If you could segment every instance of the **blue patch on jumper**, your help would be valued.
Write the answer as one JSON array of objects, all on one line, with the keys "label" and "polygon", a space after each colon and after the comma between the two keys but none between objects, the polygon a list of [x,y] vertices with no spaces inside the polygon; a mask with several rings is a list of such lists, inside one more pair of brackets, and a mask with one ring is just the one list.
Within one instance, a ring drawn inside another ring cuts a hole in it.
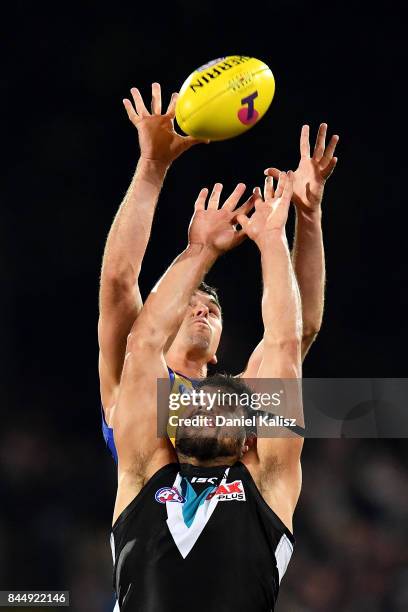
[{"label": "blue patch on jumper", "polygon": [[204,502],[209,494],[217,488],[216,486],[207,486],[198,496],[193,487],[187,479],[183,476],[181,483],[181,488],[182,494],[185,499],[182,510],[183,518],[187,527],[190,527],[199,508]]},{"label": "blue patch on jumper", "polygon": [[102,430],[105,442],[113,457],[116,463],[118,463],[118,457],[114,439],[114,434],[113,429],[108,426],[105,419],[104,412],[102,405],[101,406],[102,426]]}]

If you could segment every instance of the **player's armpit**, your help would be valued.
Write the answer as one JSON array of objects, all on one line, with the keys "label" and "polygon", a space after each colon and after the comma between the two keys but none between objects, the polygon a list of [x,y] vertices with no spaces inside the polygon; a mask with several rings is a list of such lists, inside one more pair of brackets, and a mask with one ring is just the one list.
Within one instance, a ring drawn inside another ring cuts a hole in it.
[{"label": "player's armpit", "polygon": [[252,353],[244,370],[239,376],[240,378],[247,379],[256,378],[263,358],[263,338],[258,344]]},{"label": "player's armpit", "polygon": [[309,350],[316,339],[319,332],[319,330],[314,331],[309,333],[305,333],[305,329],[302,338],[301,354],[302,362],[302,364]]},{"label": "player's armpit", "polygon": [[[258,378],[259,372],[264,356],[264,343],[262,339],[252,353],[245,369],[242,373],[238,375],[241,378],[247,379]],[[303,362],[310,348],[317,336],[317,332],[312,335],[303,335],[301,346],[301,361]]]},{"label": "player's armpit", "polygon": [[[264,471],[274,468],[272,473],[280,475],[287,469],[297,465],[300,460],[304,439],[296,433],[284,427],[276,427],[276,435],[282,435],[282,437],[258,437],[257,442],[257,451],[258,459]],[[276,467],[280,467],[279,471]]]},{"label": "player's armpit", "polygon": [[289,529],[293,532],[292,523],[293,514],[300,495],[302,480],[302,474],[300,458],[304,439],[294,434],[292,438],[257,438],[257,451],[259,463],[259,488],[264,499]]},{"label": "player's armpit", "polygon": [[274,341],[270,341],[265,337],[262,343],[262,359],[257,374],[257,378],[266,378],[297,379],[301,379],[301,360],[300,356],[301,346],[301,339],[297,337]]}]

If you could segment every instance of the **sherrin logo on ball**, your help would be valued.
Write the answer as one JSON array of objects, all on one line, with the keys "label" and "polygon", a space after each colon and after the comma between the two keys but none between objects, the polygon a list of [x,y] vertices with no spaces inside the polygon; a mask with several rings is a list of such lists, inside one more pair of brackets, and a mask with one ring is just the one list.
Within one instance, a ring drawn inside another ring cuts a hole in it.
[{"label": "sherrin logo on ball", "polygon": [[216,59],[202,66],[192,73],[182,85],[176,107],[176,118],[180,127],[185,133],[197,138],[216,140],[224,140],[238,135],[248,130],[262,118],[271,104],[275,90],[275,79],[270,69],[262,60],[242,55],[235,55]]}]

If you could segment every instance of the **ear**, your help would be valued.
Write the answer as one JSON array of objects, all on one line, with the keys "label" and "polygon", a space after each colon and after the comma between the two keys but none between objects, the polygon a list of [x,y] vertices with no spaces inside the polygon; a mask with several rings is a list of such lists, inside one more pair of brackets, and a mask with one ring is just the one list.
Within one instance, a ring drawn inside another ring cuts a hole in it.
[{"label": "ear", "polygon": [[218,361],[217,358],[216,354],[214,354],[211,358],[208,363],[212,365],[216,365]]},{"label": "ear", "polygon": [[246,438],[245,443],[245,447],[247,450],[247,451],[252,449],[256,447],[256,435],[252,434],[251,434]]}]

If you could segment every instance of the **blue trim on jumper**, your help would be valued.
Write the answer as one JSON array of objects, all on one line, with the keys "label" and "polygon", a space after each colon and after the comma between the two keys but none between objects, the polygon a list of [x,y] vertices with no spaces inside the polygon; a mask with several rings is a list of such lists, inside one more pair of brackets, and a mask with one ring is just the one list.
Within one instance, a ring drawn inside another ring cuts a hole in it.
[{"label": "blue trim on jumper", "polygon": [[107,425],[102,404],[101,405],[102,427],[102,432],[107,446],[112,455],[112,456],[116,463],[118,463],[118,457],[115,443],[114,438],[114,433],[112,428]]},{"label": "blue trim on jumper", "polygon": [[209,486],[204,489],[200,495],[197,494],[188,480],[183,476],[181,483],[181,488],[182,494],[185,499],[182,509],[183,518],[186,525],[189,528],[193,522],[197,511],[207,498],[208,494],[214,491],[218,487],[214,486]]},{"label": "blue trim on jumper", "polygon": [[[106,421],[104,413],[103,405],[101,403],[102,423],[102,431],[105,442],[112,456],[116,463],[118,463],[118,458],[117,451],[114,439],[114,434],[113,429],[109,427]],[[169,367],[167,367],[169,375],[170,383],[170,391],[174,383],[175,377],[175,372]],[[180,382],[180,393],[185,393],[187,390],[185,386]],[[184,378],[189,378],[187,377],[184,376]]]}]

